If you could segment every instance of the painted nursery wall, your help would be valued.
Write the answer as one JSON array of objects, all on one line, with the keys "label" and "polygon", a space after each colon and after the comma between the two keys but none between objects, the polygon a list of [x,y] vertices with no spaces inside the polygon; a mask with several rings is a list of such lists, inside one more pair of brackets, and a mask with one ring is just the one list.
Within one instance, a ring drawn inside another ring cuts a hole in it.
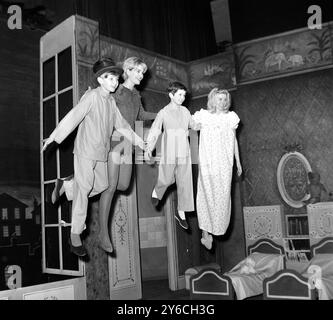
[{"label": "painted nursery wall", "polygon": [[331,165],[333,157],[333,149],[331,141],[331,129],[333,122],[332,104],[333,98],[333,68],[280,79],[276,79],[240,87],[235,96],[235,103],[243,124],[240,141],[246,173],[245,193],[244,200],[246,205],[264,205],[277,204],[281,202],[276,181],[276,175],[278,162],[288,146],[299,145],[301,152],[308,160],[313,170],[321,173],[321,180],[329,191],[333,189],[333,175],[331,171]]},{"label": "painted nursery wall", "polygon": [[[320,173],[322,182],[330,192],[333,182],[330,167],[333,156],[333,151],[330,141],[332,121],[333,60],[332,55],[332,23],[327,23],[319,30],[303,29],[238,45],[235,51],[238,64],[238,77],[240,81],[234,96],[235,109],[242,120],[242,126],[240,132],[240,145],[244,165],[243,195],[242,200],[245,206],[283,205],[282,225],[286,224],[284,214],[306,213],[305,208],[292,208],[283,201],[279,193],[277,182],[277,169],[281,157],[288,152],[293,151],[301,152],[307,159],[313,171]],[[331,200],[327,194],[321,201]]]}]

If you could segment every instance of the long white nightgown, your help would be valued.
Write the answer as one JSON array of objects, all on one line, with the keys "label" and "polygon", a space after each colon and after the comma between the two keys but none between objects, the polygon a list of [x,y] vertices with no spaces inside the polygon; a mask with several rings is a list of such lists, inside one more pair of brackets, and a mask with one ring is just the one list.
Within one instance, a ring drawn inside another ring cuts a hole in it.
[{"label": "long white nightgown", "polygon": [[196,203],[198,220],[200,229],[207,231],[214,235],[223,235],[226,231],[230,222],[231,206],[231,184],[234,159],[235,137],[235,132],[238,126],[240,120],[236,113],[232,111],[225,113],[215,114],[203,109],[193,114],[193,120],[201,125],[199,149],[199,171],[197,195]]}]

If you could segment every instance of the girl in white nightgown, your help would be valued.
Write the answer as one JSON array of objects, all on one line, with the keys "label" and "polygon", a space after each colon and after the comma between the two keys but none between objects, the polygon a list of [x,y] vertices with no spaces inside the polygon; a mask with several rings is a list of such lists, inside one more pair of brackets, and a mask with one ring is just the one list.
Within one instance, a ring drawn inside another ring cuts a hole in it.
[{"label": "girl in white nightgown", "polygon": [[193,120],[201,125],[199,148],[199,171],[197,197],[196,201],[199,226],[202,231],[202,235],[201,242],[207,249],[211,249],[213,239],[212,235],[223,235],[226,231],[230,222],[231,206],[231,186],[234,158],[236,159],[237,171],[238,175],[241,175],[242,171],[239,155],[238,145],[236,137],[236,131],[239,122],[239,118],[235,112],[229,110],[231,102],[230,93],[226,90],[215,88],[208,95],[207,109],[202,109],[193,115]]}]

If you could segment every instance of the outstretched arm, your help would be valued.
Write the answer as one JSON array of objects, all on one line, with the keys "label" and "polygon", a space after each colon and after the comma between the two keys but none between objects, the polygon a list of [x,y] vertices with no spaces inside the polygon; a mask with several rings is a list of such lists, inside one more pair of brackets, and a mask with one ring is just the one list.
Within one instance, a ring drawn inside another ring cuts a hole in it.
[{"label": "outstretched arm", "polygon": [[77,105],[73,108],[67,114],[60,122],[45,142],[41,151],[42,152],[54,141],[60,144],[81,122],[89,111],[91,107],[93,96],[88,92],[86,92]]},{"label": "outstretched arm", "polygon": [[237,168],[238,177],[239,176],[242,174],[242,168],[239,155],[239,149],[237,139],[235,134],[235,149],[234,147],[235,151],[234,150],[235,154],[235,156]]}]

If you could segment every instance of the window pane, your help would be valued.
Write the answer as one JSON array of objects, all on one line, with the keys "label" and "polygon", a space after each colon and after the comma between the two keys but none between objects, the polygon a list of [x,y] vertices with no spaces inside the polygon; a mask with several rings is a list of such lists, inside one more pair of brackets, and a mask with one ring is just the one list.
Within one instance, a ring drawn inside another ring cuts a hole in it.
[{"label": "window pane", "polygon": [[45,224],[58,224],[58,212],[57,205],[53,204],[52,205],[51,198],[52,192],[54,188],[54,183],[50,183],[52,184],[46,184],[44,187],[45,210]]},{"label": "window pane", "polygon": [[55,57],[53,57],[43,63],[43,96],[44,98],[55,93]]},{"label": "window pane", "polygon": [[61,206],[61,219],[67,223],[71,223],[71,214],[72,202],[67,200],[66,195],[65,195],[61,198],[60,202]]},{"label": "window pane", "polygon": [[43,137],[44,139],[49,137],[49,136],[55,128],[56,126],[56,119],[55,102],[55,98],[51,98],[53,99],[48,100],[43,103]]},{"label": "window pane", "polygon": [[46,258],[46,267],[49,268],[54,268],[59,269],[60,267],[59,252],[59,238],[58,227],[45,227],[45,238],[46,246],[45,244]]},{"label": "window pane", "polygon": [[59,100],[59,123],[63,117],[73,108],[73,95],[72,90],[68,90],[68,91],[58,95]]},{"label": "window pane", "polygon": [[58,54],[58,91],[60,91],[72,85],[72,62],[71,47],[68,47],[68,48]]},{"label": "window pane", "polygon": [[[73,149],[75,137],[76,137],[77,129],[76,129],[59,145],[60,155],[60,177],[66,177],[73,174]],[[73,95],[72,90],[66,92],[59,95],[59,121],[72,109],[73,105]]]},{"label": "window pane", "polygon": [[63,267],[65,270],[69,270],[78,271],[79,269],[79,261],[77,258],[77,256],[70,252],[70,250],[68,240],[70,237],[70,227],[63,227],[62,230],[62,235],[63,255]]},{"label": "window pane", "polygon": [[50,146],[50,148],[46,150],[43,154],[44,160],[43,162],[44,166],[44,181],[56,179],[57,177],[57,173],[56,156],[56,152],[55,148],[51,148]]}]

